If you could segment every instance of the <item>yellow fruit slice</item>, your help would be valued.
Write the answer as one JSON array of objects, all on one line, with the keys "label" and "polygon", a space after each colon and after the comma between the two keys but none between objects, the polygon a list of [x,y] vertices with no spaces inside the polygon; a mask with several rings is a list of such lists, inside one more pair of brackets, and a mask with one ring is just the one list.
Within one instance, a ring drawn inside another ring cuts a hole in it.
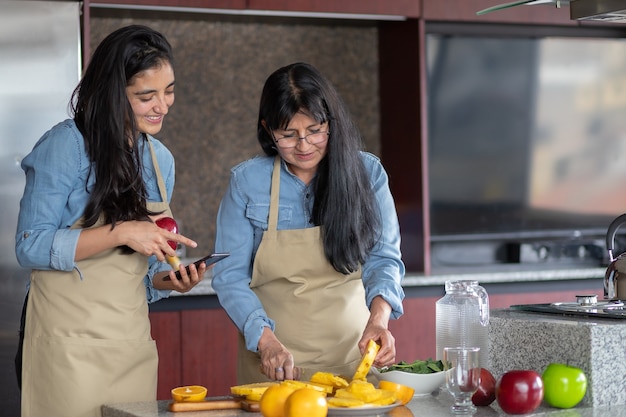
[{"label": "yellow fruit slice", "polygon": [[[355,395],[350,392],[349,392],[347,388],[342,388],[344,389],[337,389],[335,393],[334,398],[342,398],[353,399],[358,400],[358,399]],[[360,400],[360,401],[364,402],[361,400]]]},{"label": "yellow fruit slice", "polygon": [[329,407],[343,407],[347,408],[352,407],[359,407],[365,405],[366,403],[360,400],[355,398],[341,397],[331,397],[327,399]]},{"label": "yellow fruit slice", "polygon": [[235,386],[231,387],[231,394],[241,396],[245,396],[247,400],[255,401],[259,401],[261,397],[267,388],[274,385],[278,385],[278,382],[260,382],[258,383],[254,383]]},{"label": "yellow fruit slice", "polygon": [[348,382],[343,377],[327,372],[317,372],[311,376],[310,381],[311,382],[320,384],[329,385],[336,389],[340,388],[344,388],[348,386]]},{"label": "yellow fruit slice", "polygon": [[380,399],[383,393],[383,391],[375,388],[374,385],[364,380],[352,380],[346,390],[350,393],[357,398],[367,403],[371,403]]},{"label": "yellow fruit slice", "polygon": [[207,392],[207,388],[202,386],[196,385],[188,386],[177,387],[171,390],[171,394],[173,399],[178,402],[183,402],[202,401],[205,399]]},{"label": "yellow fruit slice", "polygon": [[315,382],[310,382],[310,381],[306,383],[308,388],[310,388],[322,391],[331,396],[335,389],[336,388],[331,385]]},{"label": "yellow fruit slice", "polygon": [[289,385],[296,389],[307,388],[318,391],[322,392],[325,394],[332,394],[333,390],[333,387],[329,385],[315,383],[302,381],[292,380],[285,380],[280,382],[282,384]]},{"label": "yellow fruit slice", "polygon": [[365,380],[367,375],[371,368],[375,358],[380,348],[380,347],[374,340],[370,340],[363,354],[360,362],[353,376],[352,380]]},{"label": "yellow fruit slice", "polygon": [[380,396],[375,400],[370,402],[370,404],[378,406],[383,406],[392,404],[396,402],[397,400],[397,396],[395,392],[382,389],[380,389],[376,390],[380,393]]}]

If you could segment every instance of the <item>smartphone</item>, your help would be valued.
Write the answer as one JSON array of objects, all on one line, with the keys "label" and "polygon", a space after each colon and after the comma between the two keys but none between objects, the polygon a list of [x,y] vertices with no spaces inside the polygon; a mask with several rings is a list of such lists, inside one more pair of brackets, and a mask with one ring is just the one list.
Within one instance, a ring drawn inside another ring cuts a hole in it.
[{"label": "smartphone", "polygon": [[[229,253],[214,253],[199,259],[192,263],[198,268],[201,263],[205,263],[207,267],[231,255]],[[181,278],[180,271],[176,271],[176,278],[180,280]],[[170,279],[169,274],[162,279],[165,281],[169,281]],[[188,275],[190,273],[189,266],[185,266]]]}]

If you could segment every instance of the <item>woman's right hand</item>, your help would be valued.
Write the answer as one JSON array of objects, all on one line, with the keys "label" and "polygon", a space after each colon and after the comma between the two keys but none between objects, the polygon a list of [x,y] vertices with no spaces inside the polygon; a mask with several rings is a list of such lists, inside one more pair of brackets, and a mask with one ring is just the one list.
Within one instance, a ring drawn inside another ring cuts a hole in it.
[{"label": "woman's right hand", "polygon": [[171,232],[158,226],[154,223],[143,221],[131,221],[118,224],[116,227],[123,227],[125,230],[126,240],[125,244],[137,252],[148,256],[155,255],[159,261],[166,261],[165,255],[176,256],[176,251],[169,245],[168,241],[174,241],[193,248],[197,247],[197,243],[181,234]]},{"label": "woman's right hand", "polygon": [[300,377],[300,369],[295,367],[293,356],[279,340],[269,327],[265,327],[258,344],[258,348],[261,358],[261,372],[270,379],[277,380],[298,380]]},{"label": "woman's right hand", "polygon": [[168,244],[168,240],[174,241],[193,248],[197,247],[197,243],[181,234],[173,233],[161,228],[149,221],[125,221],[117,224],[113,230],[110,225],[106,225],[82,230],[79,238],[75,256],[75,261],[83,260],[109,249],[125,245],[146,256],[155,255],[159,261],[164,262],[166,255],[175,256],[177,252]]}]

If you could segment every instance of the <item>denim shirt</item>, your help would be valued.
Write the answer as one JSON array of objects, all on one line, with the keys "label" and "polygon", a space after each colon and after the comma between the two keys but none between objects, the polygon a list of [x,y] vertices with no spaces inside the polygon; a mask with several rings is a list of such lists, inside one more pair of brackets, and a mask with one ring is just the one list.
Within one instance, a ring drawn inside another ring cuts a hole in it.
[{"label": "denim shirt", "polygon": [[[72,119],[68,119],[53,127],[41,137],[32,150],[20,163],[27,179],[20,205],[16,236],[16,256],[20,266],[31,269],[69,271],[76,269],[82,279],[90,279],[81,274],[74,258],[78,240],[81,229],[71,229],[72,225],[82,217],[89,198],[88,190],[92,190],[95,182],[95,173],[89,175],[90,163],[82,135]],[[168,200],[171,199],[174,183],[174,159],[169,150],[158,140],[151,138],[161,172],[166,186]],[[139,145],[142,154],[144,183],[146,187],[148,201],[160,202],[161,199],[148,143],[144,141]],[[167,264],[159,262],[154,255],[149,260],[149,269],[144,281],[148,303],[169,296],[170,290],[156,290],[152,285],[152,277],[156,272],[170,269]]]},{"label": "denim shirt", "polygon": [[[230,183],[220,205],[217,219],[216,252],[230,252],[231,256],[214,265],[212,283],[221,304],[244,336],[248,350],[256,351],[264,326],[274,330],[274,321],[268,317],[261,303],[249,286],[251,281],[253,262],[264,232],[268,226],[271,181],[274,157],[260,156],[244,162],[231,169]],[[362,267],[362,278],[366,293],[366,302],[369,307],[372,299],[380,294],[392,307],[391,318],[399,318],[403,312],[402,301],[404,297],[401,281],[406,270],[401,259],[399,226],[394,203],[388,184],[388,177],[378,157],[362,151],[362,159],[369,175],[382,218],[382,235]],[[313,190],[288,170],[282,160],[278,230],[315,227],[310,221],[313,204]]]}]

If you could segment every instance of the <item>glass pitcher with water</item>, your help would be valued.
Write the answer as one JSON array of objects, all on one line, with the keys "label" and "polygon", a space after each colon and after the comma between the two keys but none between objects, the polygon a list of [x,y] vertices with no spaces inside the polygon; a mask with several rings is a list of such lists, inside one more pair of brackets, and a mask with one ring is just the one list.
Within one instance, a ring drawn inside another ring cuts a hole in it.
[{"label": "glass pitcher with water", "polygon": [[489,337],[488,333],[489,317],[489,304],[488,295],[485,289],[478,285],[478,281],[466,280],[459,281],[446,281],[445,286],[446,295],[436,302],[436,359],[442,359],[444,347],[480,347],[480,367],[489,368]]}]

